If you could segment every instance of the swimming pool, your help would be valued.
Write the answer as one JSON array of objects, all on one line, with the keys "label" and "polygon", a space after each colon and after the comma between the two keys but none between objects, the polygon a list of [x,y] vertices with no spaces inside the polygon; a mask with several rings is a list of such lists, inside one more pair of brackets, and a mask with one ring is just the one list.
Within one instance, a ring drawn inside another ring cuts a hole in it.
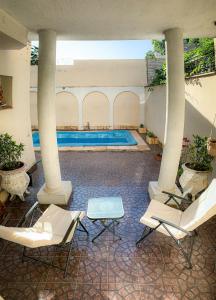
[{"label": "swimming pool", "polygon": [[[130,131],[126,130],[113,130],[109,131],[96,131],[88,132],[82,131],[84,132],[72,131],[57,131],[57,142],[59,147],[94,146],[120,146],[137,145],[137,141],[134,138]],[[39,134],[37,131],[32,133],[33,143],[34,147],[40,147],[40,141]]]}]

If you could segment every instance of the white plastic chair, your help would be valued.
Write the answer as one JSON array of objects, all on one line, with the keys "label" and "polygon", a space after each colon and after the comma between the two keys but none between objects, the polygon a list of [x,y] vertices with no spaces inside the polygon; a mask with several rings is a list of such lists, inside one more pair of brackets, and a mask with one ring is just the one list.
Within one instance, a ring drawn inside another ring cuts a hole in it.
[{"label": "white plastic chair", "polygon": [[[192,268],[191,259],[192,250],[193,248],[194,238],[196,234],[196,228],[208,220],[213,216],[216,215],[216,179],[213,179],[211,183],[208,188],[204,191],[198,199],[191,203],[189,207],[184,211],[168,206],[168,202],[172,200],[176,202],[177,205],[179,205],[177,200],[185,201],[188,202],[189,200],[175,195],[167,192],[163,192],[169,196],[168,200],[164,204],[156,200],[151,200],[147,210],[143,216],[141,217],[140,222],[146,225],[143,233],[141,237],[137,242],[137,245],[149,235],[156,230],[164,234],[172,237],[183,254],[188,264],[189,268]],[[180,240],[187,236],[191,237],[191,245],[188,252],[185,251],[181,244]],[[145,230],[148,229],[148,232]]]},{"label": "white plastic chair", "polygon": [[25,247],[23,249],[22,262],[25,256],[26,257],[33,259],[60,269],[59,267],[54,265],[37,259],[26,255],[26,247],[31,248],[35,248],[54,245],[64,246],[69,243],[69,248],[67,256],[65,268],[63,269],[64,273],[66,277],[68,264],[71,250],[71,244],[74,233],[78,225],[81,225],[83,231],[85,231],[88,235],[88,232],[84,226],[81,222],[82,219],[85,215],[85,213],[81,211],[68,211],[61,208],[57,206],[52,204],[43,212],[41,216],[37,221],[32,227],[22,227],[26,222],[28,218],[32,215],[32,219],[34,213],[36,209],[39,209],[39,205],[37,201],[33,206],[21,220],[17,227],[8,227],[0,225],[0,238],[19,244]]}]

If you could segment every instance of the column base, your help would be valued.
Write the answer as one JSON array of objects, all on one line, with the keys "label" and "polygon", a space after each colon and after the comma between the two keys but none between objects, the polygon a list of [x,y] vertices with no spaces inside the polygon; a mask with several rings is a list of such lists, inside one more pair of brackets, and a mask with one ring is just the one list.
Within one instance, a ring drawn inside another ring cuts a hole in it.
[{"label": "column base", "polygon": [[54,193],[50,193],[45,190],[45,184],[42,186],[37,195],[38,201],[39,203],[44,204],[50,204],[65,205],[67,204],[69,199],[72,192],[72,183],[69,181],[62,181],[62,186],[60,190]]},{"label": "column base", "polygon": [[[152,199],[157,200],[163,203],[168,199],[168,197],[167,195],[162,193],[163,190],[160,188],[157,181],[152,181],[148,183],[150,184],[149,185],[148,190],[151,201]],[[176,184],[174,188],[174,189],[167,191],[180,196],[182,195],[182,194]],[[170,204],[176,205],[174,201],[170,201]]]}]

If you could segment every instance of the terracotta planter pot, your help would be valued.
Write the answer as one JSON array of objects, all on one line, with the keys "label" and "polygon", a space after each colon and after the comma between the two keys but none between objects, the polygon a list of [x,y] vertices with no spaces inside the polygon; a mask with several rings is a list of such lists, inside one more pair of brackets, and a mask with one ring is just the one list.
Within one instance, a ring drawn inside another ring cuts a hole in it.
[{"label": "terracotta planter pot", "polygon": [[14,170],[7,171],[1,170],[0,171],[0,176],[2,177],[1,184],[2,189],[6,190],[11,196],[11,200],[16,194],[22,201],[26,200],[24,198],[24,194],[26,191],[30,181],[30,179],[27,173],[26,172],[26,166],[24,163],[23,166]]},{"label": "terracotta planter pot", "polygon": [[159,144],[159,141],[157,137],[152,137],[146,136],[146,142],[149,144]]},{"label": "terracotta planter pot", "polygon": [[208,154],[214,157],[216,157],[216,139],[208,139],[207,146],[207,148]]},{"label": "terracotta planter pot", "polygon": [[160,154],[156,154],[155,156],[155,160],[160,161],[161,161],[162,157],[162,154],[158,153]]},{"label": "terracotta planter pot", "polygon": [[200,192],[208,186],[208,178],[211,172],[212,171],[197,171],[190,168],[185,164],[183,166],[182,164],[183,172],[179,179],[180,184],[184,191],[184,192],[188,190],[188,192],[192,194],[194,200],[195,195]]},{"label": "terracotta planter pot", "polygon": [[145,134],[147,132],[147,128],[143,127],[139,127],[138,130],[139,133],[141,134]]}]

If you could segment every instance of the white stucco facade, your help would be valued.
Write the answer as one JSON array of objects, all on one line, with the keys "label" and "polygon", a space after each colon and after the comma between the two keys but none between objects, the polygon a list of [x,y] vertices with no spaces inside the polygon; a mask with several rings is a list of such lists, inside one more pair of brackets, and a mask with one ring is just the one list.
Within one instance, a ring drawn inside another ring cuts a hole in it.
[{"label": "white stucco facade", "polygon": [[30,79],[30,47],[29,45],[19,50],[0,50],[0,75],[12,76],[12,108],[2,109],[0,111],[0,133],[9,133],[19,143],[23,143],[25,147],[22,159],[27,165],[27,168],[29,168],[35,163],[35,158],[32,141],[30,114],[30,95],[29,91]]},{"label": "white stucco facade", "polygon": [[[114,128],[121,127],[136,128],[140,124],[145,122],[144,118],[145,114],[145,98],[144,87],[147,83],[146,72],[146,67],[145,60],[124,60],[108,61],[101,60],[97,61],[75,61],[74,66],[57,66],[56,71],[56,103],[57,125],[58,129],[65,126],[81,130],[86,126],[89,121],[91,128]],[[30,89],[31,111],[31,117],[33,129],[38,127],[37,112],[37,94],[38,90],[37,83],[37,66],[31,66],[31,85]],[[114,105],[118,102],[119,97],[124,98],[126,104],[124,108],[124,102],[120,105]],[[86,99],[92,95],[91,103],[86,107]],[[124,116],[120,116],[123,109],[128,112]],[[98,120],[100,113],[106,121]],[[139,109],[133,109],[136,105],[137,100],[139,103]],[[101,106],[100,108],[96,102],[101,100]],[[119,69],[116,75],[116,65]],[[109,102],[103,102],[104,97]],[[90,117],[86,116],[88,109]],[[118,123],[118,118],[122,120]],[[82,75],[85,70],[85,76]],[[95,99],[101,96],[101,99]],[[58,109],[61,105],[62,109]],[[71,109],[71,113],[67,112]]]},{"label": "white stucco facade", "polygon": [[[129,92],[134,94],[138,97],[139,101],[140,109],[138,118],[135,117],[137,120],[136,124],[133,126],[138,127],[140,123],[146,123],[144,118],[145,114],[144,107],[145,100],[144,87],[81,87],[83,88],[77,87],[56,87],[56,94],[63,92],[75,96],[78,102],[78,129],[82,130],[85,125],[83,119],[83,103],[87,95],[95,92],[103,94],[106,96],[109,102],[109,112],[108,110],[109,118],[109,128],[114,128],[114,103],[117,97],[122,93]],[[32,124],[33,127],[38,127],[38,122],[36,116],[37,114],[36,107],[34,104],[35,100],[37,93],[37,88],[30,88],[30,94],[32,99],[32,103],[31,107],[32,111],[32,120],[35,120]],[[65,118],[69,119],[69,116],[66,116],[67,112],[66,110],[61,112],[61,119],[65,121]],[[62,125],[60,122],[59,126],[64,126],[63,122],[62,120]],[[133,111],[130,112],[133,114]],[[95,118],[97,117],[95,114]]]}]

